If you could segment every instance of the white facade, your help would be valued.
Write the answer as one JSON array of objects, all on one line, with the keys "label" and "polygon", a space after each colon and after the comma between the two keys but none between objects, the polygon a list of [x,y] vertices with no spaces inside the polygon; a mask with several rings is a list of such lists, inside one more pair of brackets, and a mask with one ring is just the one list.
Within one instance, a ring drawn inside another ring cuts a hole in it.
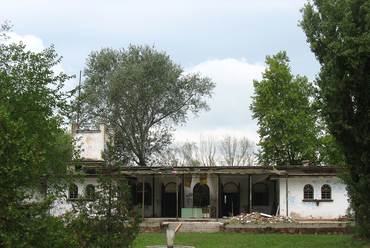
[{"label": "white facade", "polygon": [[[338,167],[312,166],[306,167],[302,166],[268,167],[250,166],[252,167],[179,167],[175,168],[165,167],[129,167],[121,168],[123,173],[129,176],[133,194],[134,204],[133,208],[137,208],[136,204],[142,202],[143,185],[143,179],[149,187],[150,193],[147,194],[150,204],[144,204],[144,217],[181,217],[181,208],[212,208],[212,216],[221,218],[246,212],[260,212],[273,215],[277,214],[290,216],[294,219],[335,219],[346,214],[348,204],[345,186],[335,175]],[[74,137],[78,139],[83,151],[82,155],[87,163],[91,165],[99,165],[102,159],[101,153],[104,149],[108,136],[105,126],[103,123],[98,130],[80,129],[73,125],[72,132]],[[199,190],[200,175],[207,175],[206,186],[208,192],[206,205],[199,206],[194,199],[196,184]],[[77,182],[78,194],[83,194],[88,184],[97,185],[96,177],[86,177],[84,184]],[[54,214],[59,215],[66,211],[71,211],[71,205],[68,201],[57,204],[54,209]],[[321,188],[324,184],[329,185],[331,192],[330,199],[321,199]],[[310,200],[305,199],[303,190],[306,185],[311,185],[313,189],[313,196]],[[189,188],[184,185],[186,175],[191,175],[192,179]],[[288,174],[288,184],[285,178]]]},{"label": "white facade", "polygon": [[[346,211],[349,205],[347,199],[347,192],[343,183],[336,177],[310,177],[304,178],[301,177],[297,178],[288,178],[288,199],[286,196],[286,179],[280,179],[279,185],[280,185],[279,189],[280,205],[280,215],[287,215],[287,201],[288,203],[288,215],[294,219],[334,219],[346,215]],[[321,189],[325,183],[331,187],[331,201],[322,201],[321,193]],[[314,190],[313,195],[314,193],[313,201],[304,201],[304,186],[308,184],[312,185]]]}]

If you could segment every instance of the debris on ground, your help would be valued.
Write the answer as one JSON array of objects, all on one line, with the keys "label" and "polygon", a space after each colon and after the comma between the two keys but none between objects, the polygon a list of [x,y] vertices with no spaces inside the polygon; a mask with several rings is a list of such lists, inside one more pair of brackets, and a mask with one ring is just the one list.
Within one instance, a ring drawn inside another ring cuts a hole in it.
[{"label": "debris on ground", "polygon": [[256,223],[254,224],[263,223],[293,223],[295,222],[291,217],[287,216],[276,215],[276,216],[266,214],[257,212],[253,212],[250,214],[242,213],[242,214],[228,218],[225,222],[226,224],[229,223]]},{"label": "debris on ground", "polygon": [[339,215],[339,218],[335,219],[338,221],[350,221],[350,219],[348,215],[343,216]]}]

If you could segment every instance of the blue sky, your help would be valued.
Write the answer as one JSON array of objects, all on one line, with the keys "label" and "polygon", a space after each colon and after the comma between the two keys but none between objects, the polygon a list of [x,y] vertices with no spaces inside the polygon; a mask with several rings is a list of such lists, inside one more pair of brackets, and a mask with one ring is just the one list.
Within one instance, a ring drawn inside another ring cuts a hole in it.
[{"label": "blue sky", "polygon": [[[246,137],[258,143],[257,121],[252,119],[249,109],[253,92],[253,79],[260,80],[265,67],[265,57],[285,50],[290,58],[293,75],[306,75],[311,82],[319,70],[319,65],[309,48],[305,35],[297,24],[301,17],[300,10],[307,1],[303,0],[230,0],[226,1],[210,0],[172,0],[130,1],[120,0],[90,1],[80,0],[35,0],[31,1],[19,0],[1,0],[0,21],[10,20],[14,26],[12,36],[14,41],[22,39],[27,46],[35,51],[54,44],[56,51],[63,59],[58,69],[68,74],[77,74],[84,68],[87,55],[94,50],[99,50],[104,47],[125,48],[130,44],[145,45],[155,45],[156,49],[167,53],[173,61],[180,64],[188,72],[198,71],[212,79],[217,84],[214,97],[208,101],[212,111],[202,114],[195,120],[191,115],[186,126],[177,128],[175,135],[177,141],[198,141],[200,134],[206,135],[210,134],[219,138],[226,134]],[[68,82],[67,89],[77,85],[78,79]]]}]

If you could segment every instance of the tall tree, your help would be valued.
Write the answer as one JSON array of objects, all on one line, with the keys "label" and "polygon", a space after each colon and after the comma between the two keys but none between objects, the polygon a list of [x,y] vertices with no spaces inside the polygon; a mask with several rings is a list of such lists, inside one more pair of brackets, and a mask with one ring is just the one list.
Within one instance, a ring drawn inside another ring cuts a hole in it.
[{"label": "tall tree", "polygon": [[209,134],[206,138],[202,135],[200,135],[199,145],[195,142],[188,141],[167,147],[161,155],[161,164],[173,166],[252,166],[254,163],[254,143],[245,137],[238,138],[227,135],[221,140]]},{"label": "tall tree", "polygon": [[198,151],[198,147],[196,143],[197,142],[193,142],[187,141],[186,142],[177,144],[171,144],[173,145],[167,147],[162,153],[161,151],[161,158],[160,163],[161,165],[176,166],[199,166],[200,162],[196,159],[196,156]]},{"label": "tall tree", "polygon": [[296,165],[302,163],[302,159],[307,159],[315,163],[315,154],[312,148],[316,146],[316,136],[317,134],[315,125],[316,117],[310,102],[310,98],[314,96],[314,92],[312,84],[308,82],[307,78],[298,75],[295,77],[290,73],[289,60],[285,51],[272,56],[266,56],[266,64],[270,67],[265,70],[261,81],[254,80],[254,87],[255,91],[252,97],[253,101],[250,108],[253,113],[253,118],[258,120],[260,141],[258,145],[262,148],[259,154],[259,163],[266,165]]},{"label": "tall tree", "polygon": [[227,135],[220,141],[219,146],[220,152],[222,155],[221,164],[227,166],[252,166],[254,163],[254,143],[247,138],[246,137],[242,137],[239,139],[234,136]]},{"label": "tall tree", "polygon": [[130,45],[127,50],[122,49],[116,50],[106,48],[98,52],[93,52],[88,56],[87,63],[84,73],[86,78],[82,87],[82,91],[78,106],[82,117],[81,124],[86,120],[95,120],[104,121],[115,130],[115,143],[123,159],[134,161],[136,165],[144,166],[152,164],[159,152],[171,142],[173,126],[186,123],[189,110],[196,115],[203,110],[210,110],[203,97],[211,97],[215,84],[207,77],[202,78],[199,74],[184,74],[182,68],[171,60],[164,52],[159,52],[152,47]]},{"label": "tall tree", "polygon": [[306,35],[312,51],[321,65],[321,69],[316,81],[319,90],[319,98],[321,105],[321,112],[327,123],[329,131],[333,136],[344,154],[349,173],[342,176],[347,186],[347,190],[350,202],[351,212],[355,214],[358,226],[358,235],[370,239],[370,196],[368,191],[370,186],[370,127],[370,99],[368,94],[370,90],[370,13],[370,2],[366,0],[355,0],[351,1],[343,0],[331,1],[315,0],[302,8],[303,18],[300,24]]},{"label": "tall tree", "polygon": [[219,152],[219,150],[217,138],[211,135],[208,135],[206,139],[203,135],[200,135],[199,147],[197,150],[196,157],[200,164],[200,165],[205,166],[215,166],[219,163],[221,156]]},{"label": "tall tree", "polygon": [[[63,194],[71,177],[68,176],[67,163],[71,161],[73,154],[72,141],[71,137],[67,138],[61,126],[63,119],[55,114],[59,111],[65,112],[67,108],[66,98],[69,96],[61,91],[64,83],[69,77],[64,74],[55,75],[52,69],[60,61],[52,46],[39,53],[28,52],[23,44],[1,44],[0,45],[0,182],[0,247],[47,247],[52,244],[63,246],[71,244],[60,237],[64,227],[63,223],[47,214],[55,199]],[[51,233],[50,228],[56,228]],[[7,29],[6,23],[2,28]]]}]

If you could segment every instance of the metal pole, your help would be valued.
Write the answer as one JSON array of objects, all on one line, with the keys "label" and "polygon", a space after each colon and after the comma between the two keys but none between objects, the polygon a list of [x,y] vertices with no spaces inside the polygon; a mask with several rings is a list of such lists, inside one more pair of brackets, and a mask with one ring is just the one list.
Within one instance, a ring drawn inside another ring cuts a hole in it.
[{"label": "metal pole", "polygon": [[288,174],[286,174],[286,216],[289,216],[288,207]]},{"label": "metal pole", "polygon": [[79,123],[80,109],[80,99],[81,101],[80,97],[81,93],[80,94],[81,82],[81,69],[80,71],[79,81],[78,96],[78,103],[77,118],[77,124],[81,124]]},{"label": "metal pole", "polygon": [[144,219],[144,210],[145,210],[144,206],[145,196],[144,198],[145,194],[145,178],[143,175],[143,182],[142,197],[142,219]]}]

